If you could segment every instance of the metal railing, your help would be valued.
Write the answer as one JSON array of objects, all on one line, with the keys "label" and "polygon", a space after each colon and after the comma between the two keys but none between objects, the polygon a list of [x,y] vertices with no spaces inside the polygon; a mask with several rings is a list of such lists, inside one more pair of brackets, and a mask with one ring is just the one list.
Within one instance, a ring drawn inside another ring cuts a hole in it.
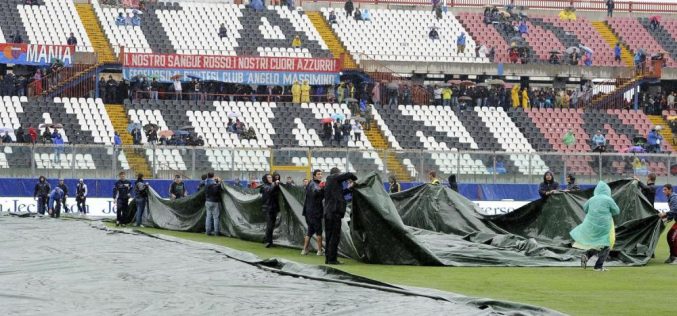
[{"label": "metal railing", "polygon": [[[677,154],[617,153],[505,152],[471,151],[385,150],[338,147],[316,148],[228,148],[149,145],[139,146],[85,145],[16,144],[3,144],[0,159],[0,177],[33,177],[44,175],[48,177],[89,178],[114,178],[119,171],[138,172],[128,160],[131,155],[144,157],[154,178],[172,178],[176,173],[190,179],[199,179],[200,175],[214,169],[223,179],[258,179],[272,169],[280,170],[290,166],[306,170],[318,169],[327,170],[334,166],[363,175],[376,170],[384,180],[393,174],[384,156],[393,154],[404,167],[413,182],[426,182],[428,171],[435,171],[439,179],[445,180],[450,174],[456,174],[460,183],[540,183],[546,170],[553,171],[561,184],[566,174],[574,174],[581,184],[593,184],[600,180],[609,181],[637,176],[644,178],[647,173],[655,173],[658,177],[657,183],[669,183],[674,180],[671,170],[674,166],[677,175]],[[295,181],[299,181],[306,175],[297,173]]]}]

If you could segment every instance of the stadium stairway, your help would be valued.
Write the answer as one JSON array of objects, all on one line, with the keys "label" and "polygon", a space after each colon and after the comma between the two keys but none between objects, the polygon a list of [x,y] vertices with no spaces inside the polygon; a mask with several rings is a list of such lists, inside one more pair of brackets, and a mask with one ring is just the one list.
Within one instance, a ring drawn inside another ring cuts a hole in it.
[{"label": "stadium stairway", "polygon": [[664,120],[663,116],[659,115],[646,115],[654,126],[661,126],[662,128],[660,131],[660,133],[663,138],[665,143],[671,145],[672,149],[677,151],[677,145],[675,145],[672,132],[668,123]]},{"label": "stadium stairway", "polygon": [[115,55],[98,21],[92,5],[88,3],[76,3],[76,9],[82,21],[87,33],[92,42],[94,49],[98,56],[98,63],[113,63],[117,62]]},{"label": "stadium stairway", "polygon": [[331,27],[319,11],[313,11],[311,12],[307,12],[308,17],[324,41],[335,58],[340,58],[343,54],[344,58],[342,68],[345,69],[357,69],[358,65],[348,51],[345,48],[334,33]]},{"label": "stadium stairway", "polygon": [[[595,29],[602,37],[613,50],[616,43],[620,42],[619,38],[615,35],[611,29],[606,21],[596,21],[591,23]],[[627,67],[632,67],[634,64],[633,56],[625,43],[621,43],[621,59]]]},{"label": "stadium stairway", "polygon": [[[122,141],[123,145],[133,145],[133,140],[131,136],[127,131],[127,127],[129,123],[124,106],[119,104],[107,104],[105,107],[112,123],[115,131],[119,133]],[[137,173],[142,173],[147,178],[152,178],[152,173],[148,162],[142,153],[137,153],[136,150],[126,150],[125,152],[130,167]]]},{"label": "stadium stairway", "polygon": [[388,143],[382,134],[377,122],[373,121],[369,129],[365,129],[364,133],[374,148],[378,150],[379,155],[385,163],[388,170],[392,173],[394,173],[398,181],[412,181],[411,176],[400,160],[396,156],[395,154],[389,151]]}]

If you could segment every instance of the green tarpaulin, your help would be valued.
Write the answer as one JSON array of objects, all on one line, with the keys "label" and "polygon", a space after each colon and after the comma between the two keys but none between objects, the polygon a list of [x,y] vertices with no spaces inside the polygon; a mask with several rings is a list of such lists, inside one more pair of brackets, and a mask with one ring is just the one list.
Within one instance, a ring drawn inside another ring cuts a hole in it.
[{"label": "green tarpaulin", "polygon": [[[384,190],[381,179],[375,174],[358,181],[354,189],[351,216],[344,219],[343,233],[339,251],[342,255],[368,263],[420,265],[481,266],[574,266],[579,264],[580,250],[573,249],[568,232],[582,221],[584,214],[582,206],[592,194],[592,190],[570,193],[558,193],[545,200],[537,200],[504,216],[483,216],[471,201],[443,186],[424,185],[390,196]],[[642,265],[647,263],[655,248],[663,226],[654,209],[641,194],[635,181],[624,180],[610,183],[614,198],[621,209],[621,214],[616,219],[617,244],[610,257],[609,265]],[[258,191],[225,186],[219,228],[223,235],[262,243],[266,219],[261,211],[261,200]],[[165,200],[153,192],[149,198],[149,208],[144,217],[144,225],[174,230],[204,232],[204,196],[202,192],[178,201]],[[305,219],[301,216],[304,192],[301,188],[282,188],[280,197],[281,213],[274,234],[276,244],[300,248],[306,231]]]}]

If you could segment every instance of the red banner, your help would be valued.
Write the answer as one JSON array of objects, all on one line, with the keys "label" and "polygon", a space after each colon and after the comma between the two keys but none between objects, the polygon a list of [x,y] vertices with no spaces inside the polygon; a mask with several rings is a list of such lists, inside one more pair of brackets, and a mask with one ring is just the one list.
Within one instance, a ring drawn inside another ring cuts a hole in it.
[{"label": "red banner", "polygon": [[132,68],[157,68],[184,69],[213,70],[236,70],[259,71],[292,72],[335,73],[340,71],[340,63],[338,59],[326,58],[303,58],[281,57],[256,57],[226,56],[200,55],[160,54],[136,53],[125,53],[123,59],[123,67]]}]

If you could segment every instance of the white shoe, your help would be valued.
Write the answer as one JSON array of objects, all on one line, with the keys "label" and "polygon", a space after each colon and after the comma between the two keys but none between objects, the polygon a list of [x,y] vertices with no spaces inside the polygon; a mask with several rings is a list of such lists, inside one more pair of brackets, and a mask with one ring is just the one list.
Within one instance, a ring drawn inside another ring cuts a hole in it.
[{"label": "white shoe", "polygon": [[308,250],[304,249],[301,251],[301,255],[304,256],[308,254]]},{"label": "white shoe", "polygon": [[324,256],[324,252],[322,250],[318,250],[316,254],[318,256]]},{"label": "white shoe", "polygon": [[595,268],[594,271],[597,272],[605,272],[610,271],[606,268]]}]

